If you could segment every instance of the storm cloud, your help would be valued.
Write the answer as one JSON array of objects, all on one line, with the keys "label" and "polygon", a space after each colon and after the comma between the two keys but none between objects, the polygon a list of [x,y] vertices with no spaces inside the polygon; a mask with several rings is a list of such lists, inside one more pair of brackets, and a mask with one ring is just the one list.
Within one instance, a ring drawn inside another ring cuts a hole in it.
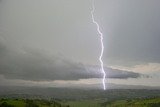
[{"label": "storm cloud", "polygon": [[[100,54],[100,43],[95,24],[92,23],[91,16],[91,0],[46,0],[48,1],[40,0],[0,0],[0,71],[0,75],[6,79],[11,80],[15,79],[20,80],[42,81],[65,80],[73,80],[95,78],[102,78],[103,75],[100,72],[99,62],[98,58]],[[134,69],[124,70],[116,68],[116,66],[122,66],[121,68],[129,67],[133,68],[134,67],[143,68],[137,71],[145,71],[146,67],[139,66],[151,64],[149,68],[154,69],[147,72],[153,72],[155,68],[159,68],[160,59],[159,54],[160,56],[160,20],[160,0],[138,0],[140,1],[132,0],[95,0],[95,11],[94,15],[96,20],[99,24],[104,35],[104,52],[103,59],[107,76],[107,78],[119,79],[123,80],[129,78],[136,79],[141,76],[141,72],[135,73]]]},{"label": "storm cloud", "polygon": [[[60,80],[74,80],[92,78],[101,78],[102,76],[99,69],[100,67],[92,65],[93,66],[86,65],[66,59],[62,56],[50,56],[38,50],[34,49],[17,49],[8,45],[6,45],[1,40],[0,42],[0,69],[0,75],[2,75],[6,78],[11,79],[18,79],[36,81],[41,81]],[[130,78],[135,78],[140,77],[140,74],[131,72],[123,71],[115,69],[107,68],[106,66],[105,70],[108,78],[119,78],[123,79]]]}]

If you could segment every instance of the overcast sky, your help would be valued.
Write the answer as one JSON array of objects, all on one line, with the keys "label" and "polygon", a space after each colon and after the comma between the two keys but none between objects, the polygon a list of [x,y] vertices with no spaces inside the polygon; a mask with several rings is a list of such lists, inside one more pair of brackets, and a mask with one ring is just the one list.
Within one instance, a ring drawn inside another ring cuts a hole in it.
[{"label": "overcast sky", "polygon": [[[100,43],[95,24],[92,23],[91,16],[91,0],[0,0],[0,73],[1,85],[6,83],[2,81],[6,81],[14,79],[21,81],[43,81],[66,80],[74,80],[95,78],[101,78],[102,74],[99,74],[99,63],[98,59],[100,52]],[[96,20],[100,25],[104,36],[104,43],[105,49],[103,59],[108,78],[120,79],[124,81],[128,78],[136,79],[141,77],[145,74],[150,75],[159,75],[160,69],[160,20],[160,1],[158,0],[95,0],[95,11],[94,15]]]}]

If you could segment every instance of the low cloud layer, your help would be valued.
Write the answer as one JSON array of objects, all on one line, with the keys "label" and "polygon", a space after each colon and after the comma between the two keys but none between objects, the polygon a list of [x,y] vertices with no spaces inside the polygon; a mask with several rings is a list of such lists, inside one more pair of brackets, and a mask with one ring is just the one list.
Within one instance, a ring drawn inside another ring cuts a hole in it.
[{"label": "low cloud layer", "polygon": [[[103,74],[101,74],[98,66],[93,66],[86,65],[72,61],[71,61],[60,56],[56,57],[55,56],[53,57],[35,49],[22,49],[10,46],[7,43],[3,38],[1,38],[0,43],[0,75],[2,75],[6,78],[13,79],[18,79],[36,81],[41,81],[60,80],[74,80],[92,78],[101,78]],[[129,78],[136,78],[140,76],[140,74],[131,72],[108,68],[106,66],[105,70],[108,78],[120,78],[124,79]]]}]

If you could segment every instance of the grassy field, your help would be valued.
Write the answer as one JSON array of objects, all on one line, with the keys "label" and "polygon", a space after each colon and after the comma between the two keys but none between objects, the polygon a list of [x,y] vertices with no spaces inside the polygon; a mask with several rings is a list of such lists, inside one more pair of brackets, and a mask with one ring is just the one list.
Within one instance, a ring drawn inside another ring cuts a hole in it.
[{"label": "grassy field", "polygon": [[63,105],[60,103],[56,101],[41,100],[35,99],[34,100],[28,99],[1,99],[0,102],[0,107],[68,107],[68,105]]},{"label": "grassy field", "polygon": [[77,101],[72,101],[65,103],[71,106],[69,107],[160,107],[160,98],[151,98],[149,99],[141,99],[127,100],[123,100],[109,101],[105,102],[100,100],[93,100]]},{"label": "grassy field", "polygon": [[63,104],[69,105],[71,107],[101,107],[102,101],[103,100],[84,100],[80,101],[69,101]]},{"label": "grassy field", "polygon": [[141,99],[125,100],[108,101],[99,100],[101,99],[97,100],[89,100],[73,101],[58,101],[60,102],[54,101],[42,100],[38,100],[34,99],[36,100],[20,99],[1,99],[0,102],[0,107],[160,107],[160,98],[152,98],[148,99]]},{"label": "grassy field", "polygon": [[106,105],[108,107],[160,107],[160,98],[152,98],[150,99],[141,99],[127,100],[121,100],[115,101],[105,102],[104,105]]},{"label": "grassy field", "polygon": [[1,99],[0,103],[1,105],[6,103],[5,102],[9,105],[14,105],[16,107],[25,107],[25,104],[23,100],[18,100],[8,99],[4,99],[6,100]]}]

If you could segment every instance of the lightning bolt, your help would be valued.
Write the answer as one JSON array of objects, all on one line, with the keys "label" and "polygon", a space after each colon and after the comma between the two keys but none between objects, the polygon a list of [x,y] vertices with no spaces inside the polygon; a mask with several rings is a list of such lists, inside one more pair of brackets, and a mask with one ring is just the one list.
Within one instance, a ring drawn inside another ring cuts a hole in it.
[{"label": "lightning bolt", "polygon": [[99,26],[98,22],[95,21],[94,15],[95,9],[94,0],[92,0],[92,12],[91,10],[92,21],[97,27],[97,32],[99,33],[101,45],[101,50],[99,58],[100,63],[101,67],[100,65],[101,69],[100,69],[103,75],[102,83],[103,85],[103,89],[106,90],[105,82],[106,74],[104,70],[104,66],[102,58],[103,57],[104,49],[103,38],[103,34],[100,30],[100,26]]}]

